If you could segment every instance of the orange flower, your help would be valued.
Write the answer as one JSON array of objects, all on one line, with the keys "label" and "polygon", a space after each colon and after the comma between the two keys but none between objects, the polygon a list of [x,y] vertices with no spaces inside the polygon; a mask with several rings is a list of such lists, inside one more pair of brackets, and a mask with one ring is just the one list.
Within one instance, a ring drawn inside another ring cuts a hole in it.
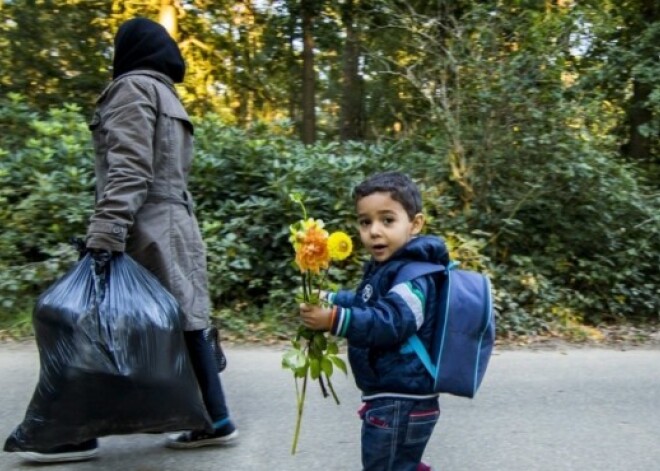
[{"label": "orange flower", "polygon": [[305,230],[301,231],[296,234],[294,246],[296,250],[296,255],[295,259],[296,263],[302,272],[310,271],[317,274],[323,269],[327,269],[329,265],[330,259],[327,242],[328,238],[328,232],[322,229],[322,225],[319,224],[313,223],[306,224]]}]

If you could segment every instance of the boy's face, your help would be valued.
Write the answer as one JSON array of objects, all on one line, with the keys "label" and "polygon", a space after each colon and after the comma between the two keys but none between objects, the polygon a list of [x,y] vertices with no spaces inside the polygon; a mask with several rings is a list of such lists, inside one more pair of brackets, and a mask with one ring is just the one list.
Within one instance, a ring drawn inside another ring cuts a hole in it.
[{"label": "boy's face", "polygon": [[424,216],[420,213],[411,220],[401,204],[393,199],[388,192],[376,192],[358,200],[356,205],[360,236],[363,244],[376,261],[383,262],[390,258],[396,251],[407,243],[412,237],[420,232],[424,223]]}]

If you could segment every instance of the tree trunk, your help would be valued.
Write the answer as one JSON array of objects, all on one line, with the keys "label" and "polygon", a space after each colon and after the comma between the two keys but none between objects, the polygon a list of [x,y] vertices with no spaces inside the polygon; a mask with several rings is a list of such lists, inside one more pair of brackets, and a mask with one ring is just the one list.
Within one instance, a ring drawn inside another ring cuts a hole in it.
[{"label": "tree trunk", "polygon": [[640,161],[645,161],[650,157],[651,149],[651,140],[640,133],[640,127],[645,124],[650,122],[652,118],[652,113],[645,105],[652,91],[652,87],[648,84],[634,80],[633,85],[633,94],[627,112],[627,120],[629,128],[629,139],[623,149],[626,155],[633,160]]},{"label": "tree trunk", "polygon": [[[652,83],[642,82],[633,76],[633,94],[627,108],[628,141],[623,147],[622,152],[634,161],[650,161],[652,149],[652,140],[641,134],[640,129],[643,125],[651,122],[653,118],[653,112],[646,104],[653,90]],[[660,19],[660,8],[655,0],[641,0],[639,7],[642,25],[632,25],[634,29],[640,28],[644,25],[651,25]],[[658,49],[646,47],[644,51],[643,60],[655,57]]]},{"label": "tree trunk", "polygon": [[340,127],[340,139],[343,141],[364,139],[363,95],[361,78],[359,74],[360,44],[358,33],[355,27],[355,10],[353,0],[348,0],[344,7],[342,16],[346,33],[342,61],[342,93]]},{"label": "tree trunk", "polygon": [[[287,31],[288,49],[286,57],[287,69],[291,77],[298,77],[300,72],[296,57],[294,44],[295,40],[296,21],[294,15],[290,15],[287,24]],[[301,104],[299,101],[300,85],[300,81],[291,79],[287,82],[288,92],[288,116],[292,123],[296,123],[299,132],[302,134],[300,124],[298,118]]]},{"label": "tree trunk", "polygon": [[174,40],[178,40],[178,13],[176,7],[171,0],[162,0],[160,9],[159,14],[159,23],[167,30],[170,35]]},{"label": "tree trunk", "polygon": [[301,13],[303,29],[303,69],[302,98],[303,119],[302,128],[302,140],[304,144],[314,144],[316,137],[315,98],[315,75],[314,64],[313,9],[311,0],[303,0],[301,7]]}]

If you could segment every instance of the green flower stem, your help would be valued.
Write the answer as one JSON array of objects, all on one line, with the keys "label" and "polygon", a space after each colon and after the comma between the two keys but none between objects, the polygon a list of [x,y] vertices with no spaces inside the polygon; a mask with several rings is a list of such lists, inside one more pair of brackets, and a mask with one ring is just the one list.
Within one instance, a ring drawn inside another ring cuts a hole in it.
[{"label": "green flower stem", "polygon": [[324,270],[323,273],[322,277],[319,284],[318,283],[317,299],[319,299],[320,301],[322,288],[323,287],[329,270]]},{"label": "green flower stem", "polygon": [[330,376],[326,375],[327,384],[329,389],[337,405],[340,405],[340,402],[335,390],[330,379]]},{"label": "green flower stem", "polygon": [[310,298],[309,293],[307,287],[307,280],[308,276],[305,272],[301,272],[301,276],[303,293],[303,299],[305,303],[309,303]]},{"label": "green flower stem", "polygon": [[311,297],[313,290],[313,284],[312,282],[313,276],[310,272],[307,277],[307,302],[311,302]]},{"label": "green flower stem", "polygon": [[329,396],[329,393],[328,393],[325,385],[323,379],[323,375],[320,375],[318,379],[319,383],[322,393],[323,397],[325,398]]},{"label": "green flower stem", "polygon": [[298,395],[298,383],[296,380],[297,406],[298,404],[297,413],[297,418],[292,447],[291,453],[293,456],[296,452],[300,431],[306,393],[307,382],[308,376],[308,367],[305,370],[305,375],[303,379],[302,393]]}]

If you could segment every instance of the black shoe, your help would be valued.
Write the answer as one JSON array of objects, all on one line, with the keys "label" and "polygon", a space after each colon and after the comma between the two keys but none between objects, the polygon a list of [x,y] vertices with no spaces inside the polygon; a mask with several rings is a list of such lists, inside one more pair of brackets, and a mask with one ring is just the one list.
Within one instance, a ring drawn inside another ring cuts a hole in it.
[{"label": "black shoe", "polygon": [[17,455],[26,460],[44,463],[71,462],[91,460],[98,456],[98,443],[97,439],[93,439],[77,444],[70,444],[58,446],[53,448],[41,451],[18,451]]},{"label": "black shoe", "polygon": [[225,446],[235,444],[238,437],[238,431],[232,422],[228,422],[213,433],[209,433],[205,431],[189,431],[171,435],[166,442],[166,447],[176,449],[186,449],[197,448],[207,446]]}]

